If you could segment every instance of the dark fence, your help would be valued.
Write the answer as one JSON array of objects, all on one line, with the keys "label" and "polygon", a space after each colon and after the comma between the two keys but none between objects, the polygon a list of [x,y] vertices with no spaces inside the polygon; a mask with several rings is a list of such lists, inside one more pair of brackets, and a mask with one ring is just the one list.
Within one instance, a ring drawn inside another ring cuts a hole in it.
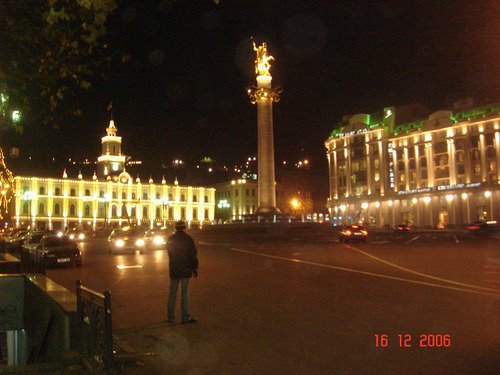
[{"label": "dark fence", "polygon": [[46,274],[45,259],[45,255],[37,255],[23,248],[21,251],[21,274],[32,273],[40,273],[44,275]]},{"label": "dark fence", "polygon": [[111,303],[110,292],[106,291],[102,294],[94,291],[83,286],[79,279],[76,283],[77,305],[78,316],[81,324],[82,349],[85,361],[95,372],[100,373],[113,374],[113,343],[111,319]]}]

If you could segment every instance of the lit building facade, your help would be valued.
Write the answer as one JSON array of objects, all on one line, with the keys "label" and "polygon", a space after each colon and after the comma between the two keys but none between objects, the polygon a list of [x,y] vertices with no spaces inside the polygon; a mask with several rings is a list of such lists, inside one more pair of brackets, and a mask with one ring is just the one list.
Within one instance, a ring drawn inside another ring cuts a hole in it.
[{"label": "lit building facade", "polygon": [[258,200],[258,183],[256,180],[248,179],[238,179],[216,185],[216,209],[215,218],[217,221],[234,220],[242,220],[245,215],[250,215],[255,214],[259,203]]},{"label": "lit building facade", "polygon": [[329,168],[329,195],[327,205],[333,225],[340,225],[357,222],[376,227],[392,227],[403,222],[419,227],[459,227],[479,219],[500,220],[500,104],[459,112],[439,111],[422,120],[397,124],[397,109],[392,107],[373,114],[358,114],[345,119],[342,127],[333,131],[325,143]]},{"label": "lit building facade", "polygon": [[125,170],[125,157],[121,153],[121,137],[116,137],[116,128],[112,120],[107,130],[107,136],[103,138],[103,155],[98,158],[98,163],[102,172],[101,179],[94,173],[91,179],[83,179],[81,173],[74,179],[68,178],[65,170],[62,179],[18,176],[14,178],[16,189],[15,200],[13,200],[16,227],[29,225],[33,228],[62,229],[68,226],[82,226],[95,229],[106,227],[113,227],[128,223],[140,224],[150,226],[171,224],[178,220],[184,220],[191,224],[200,226],[213,221],[215,213],[215,189],[206,187],[180,186],[176,180],[172,186],[163,179],[160,184],[155,184],[152,179],[143,184],[138,177],[134,181]]}]

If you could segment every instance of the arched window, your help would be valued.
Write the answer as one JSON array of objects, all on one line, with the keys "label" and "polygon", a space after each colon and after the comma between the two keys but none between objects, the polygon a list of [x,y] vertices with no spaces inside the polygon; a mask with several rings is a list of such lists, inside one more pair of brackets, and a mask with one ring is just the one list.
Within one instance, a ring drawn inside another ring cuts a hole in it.
[{"label": "arched window", "polygon": [[136,198],[136,193],[134,192],[132,192],[132,199],[135,200]]},{"label": "arched window", "polygon": [[54,207],[54,214],[56,215],[60,215],[60,206],[57,202]]},{"label": "arched window", "polygon": [[45,207],[43,203],[41,203],[39,204],[38,213],[40,215],[44,215],[45,213]]},{"label": "arched window", "polygon": [[148,208],[149,207],[145,206],[143,208],[143,219],[149,218],[148,217]]},{"label": "arched window", "polygon": [[173,209],[172,207],[169,207],[168,212],[168,217],[171,221],[174,218]]},{"label": "arched window", "polygon": [[117,199],[117,192],[115,191],[112,192],[112,197],[113,199]]},{"label": "arched window", "polygon": [[183,207],[181,209],[181,220],[185,220],[186,218],[186,209],[187,208]]},{"label": "arched window", "polygon": [[91,194],[90,195],[90,191],[91,190],[87,189],[85,191],[85,196],[90,196]]},{"label": "arched window", "polygon": [[148,195],[147,192],[143,192],[142,197],[145,201],[146,200],[148,199]]},{"label": "arched window", "polygon": [[198,210],[197,208],[193,208],[192,211],[192,220],[198,220]]},{"label": "arched window", "polygon": [[100,198],[104,198],[105,193],[103,192],[105,191],[101,190],[99,192],[99,196]]},{"label": "arched window", "polygon": [[193,195],[192,200],[192,202],[197,202],[197,195]]},{"label": "arched window", "polygon": [[61,189],[58,187],[56,187],[55,190],[55,194],[56,196],[60,196],[61,194]]},{"label": "arched window", "polygon": [[204,211],[204,220],[209,220],[209,211],[210,210],[206,209]]},{"label": "arched window", "polygon": [[126,199],[126,192],[124,191],[122,191],[122,199]]},{"label": "arched window", "polygon": [[160,193],[156,193],[156,199],[160,199]]},{"label": "arched window", "polygon": [[88,217],[92,216],[90,214],[90,207],[87,203],[87,206],[86,204],[84,210],[84,214],[87,218]]},{"label": "arched window", "polygon": [[182,193],[180,199],[183,203],[185,200],[185,195],[183,194]]},{"label": "arched window", "polygon": [[76,216],[76,208],[74,204],[71,204],[69,213],[71,217],[72,216]]},{"label": "arched window", "polygon": [[170,194],[168,196],[169,201],[173,201],[173,196],[174,195]]},{"label": "arched window", "polygon": [[44,188],[43,186],[39,188],[39,195],[45,195],[45,186]]},{"label": "arched window", "polygon": [[70,195],[71,197],[75,197],[76,195],[76,190],[74,189],[70,189]]},{"label": "arched window", "polygon": [[117,209],[116,205],[113,205],[112,208],[112,217],[117,217]]},{"label": "arched window", "polygon": [[205,203],[209,203],[209,199],[207,195],[204,196],[204,201]]},{"label": "arched window", "polygon": [[156,210],[156,219],[160,219],[161,217],[161,212],[160,207],[157,207]]},{"label": "arched window", "polygon": [[28,201],[25,201],[23,204],[23,206],[22,213],[27,215],[28,213],[28,208],[29,204]]}]

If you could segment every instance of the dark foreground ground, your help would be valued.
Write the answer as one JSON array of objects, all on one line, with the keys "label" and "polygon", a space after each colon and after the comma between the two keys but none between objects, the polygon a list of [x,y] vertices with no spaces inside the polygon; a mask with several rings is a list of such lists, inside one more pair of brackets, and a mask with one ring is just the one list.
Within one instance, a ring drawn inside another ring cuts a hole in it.
[{"label": "dark foreground ground", "polygon": [[[84,266],[80,269],[58,269],[49,271],[48,276],[72,290],[77,278],[95,290],[111,289],[114,331],[120,339],[138,352],[147,353],[137,362],[117,364],[117,372],[127,374],[489,374],[499,373],[500,251],[497,237],[474,238],[459,232],[426,232],[397,235],[387,233],[373,234],[368,243],[342,244],[337,242],[334,231],[324,227],[224,227],[192,232],[198,244],[200,267],[199,277],[192,280],[190,288],[191,313],[200,320],[194,325],[170,325],[165,322],[168,281],[168,256],[164,250],[142,255],[107,255],[104,240],[84,244]],[[127,265],[135,268],[117,269],[116,265]]]}]

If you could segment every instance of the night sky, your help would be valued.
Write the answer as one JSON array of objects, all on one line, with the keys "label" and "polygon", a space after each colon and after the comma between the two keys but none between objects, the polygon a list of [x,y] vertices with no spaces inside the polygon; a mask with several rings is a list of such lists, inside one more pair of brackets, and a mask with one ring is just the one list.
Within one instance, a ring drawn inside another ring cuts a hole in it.
[{"label": "night sky", "polygon": [[135,1],[122,1],[109,26],[110,46],[131,55],[131,62],[114,66],[106,79],[97,80],[90,91],[81,94],[83,117],[57,131],[28,129],[23,137],[17,137],[12,143],[19,146],[22,154],[65,156],[95,160],[100,153],[100,141],[109,120],[108,103],[113,101],[113,112],[118,132],[123,138],[123,152],[137,159],[168,161],[178,157],[194,164],[204,156],[211,156],[220,164],[240,163],[257,150],[256,106],[249,104],[245,88],[255,83],[252,38],[259,44],[267,41],[269,53],[275,57],[271,70],[274,86],[282,86],[281,102],[274,104],[275,161],[309,158],[319,168],[326,169],[324,143],[330,132],[345,114],[379,111],[384,107],[420,103],[432,110],[450,107],[458,98],[473,97],[478,105],[499,100],[500,93],[500,2],[495,0],[459,1],[365,1],[269,0],[265,1],[221,0],[217,6],[213,0],[191,0]]}]

